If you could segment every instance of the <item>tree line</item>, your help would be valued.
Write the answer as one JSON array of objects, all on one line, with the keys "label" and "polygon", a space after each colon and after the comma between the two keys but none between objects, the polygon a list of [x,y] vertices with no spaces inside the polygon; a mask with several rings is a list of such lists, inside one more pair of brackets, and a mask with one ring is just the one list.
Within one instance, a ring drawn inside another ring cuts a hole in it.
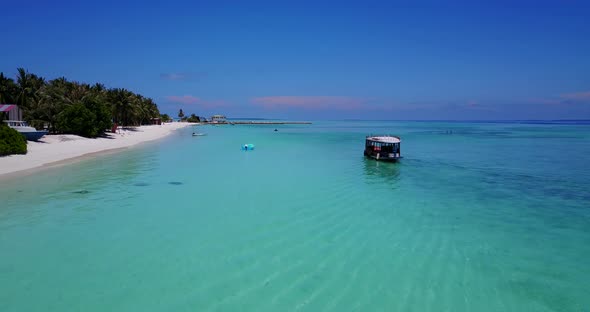
[{"label": "tree line", "polygon": [[[181,121],[191,122],[193,123],[197,123],[201,122],[201,117],[198,116],[194,114],[194,113],[187,117],[184,113],[182,109],[180,109],[178,115]],[[171,118],[167,115],[165,114],[161,116],[166,116],[167,118]]]},{"label": "tree line", "polygon": [[23,112],[23,117],[30,125],[39,129],[46,129],[51,133],[68,133],[91,137],[96,137],[112,127],[114,122],[120,126],[136,126],[150,123],[152,118],[160,117],[160,112],[155,102],[151,99],[122,88],[106,88],[103,84],[97,83],[92,85],[68,80],[63,77],[47,81],[43,77],[30,73],[22,68],[17,68],[18,73],[15,80],[7,77],[0,71],[0,104],[17,104]]}]

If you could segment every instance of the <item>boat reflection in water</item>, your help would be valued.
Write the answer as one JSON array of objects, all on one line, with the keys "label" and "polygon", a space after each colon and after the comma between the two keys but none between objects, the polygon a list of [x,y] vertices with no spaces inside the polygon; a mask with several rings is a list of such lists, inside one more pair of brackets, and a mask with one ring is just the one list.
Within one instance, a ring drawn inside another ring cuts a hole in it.
[{"label": "boat reflection in water", "polygon": [[393,188],[397,188],[397,185],[400,180],[401,176],[401,172],[400,165],[398,164],[387,162],[377,162],[371,159],[363,158],[363,163],[365,174],[366,179],[368,184],[389,185],[393,187]]}]

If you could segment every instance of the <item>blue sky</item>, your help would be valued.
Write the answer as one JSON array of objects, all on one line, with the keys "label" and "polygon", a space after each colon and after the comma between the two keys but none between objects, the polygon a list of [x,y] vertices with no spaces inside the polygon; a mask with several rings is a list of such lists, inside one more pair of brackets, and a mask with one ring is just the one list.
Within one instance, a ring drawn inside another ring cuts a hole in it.
[{"label": "blue sky", "polygon": [[92,83],[101,82],[110,87],[124,87],[155,99],[161,111],[176,114],[179,109],[205,116],[220,112],[232,117],[255,117],[304,119],[590,119],[590,3],[581,1],[491,1],[487,2],[417,1],[409,3],[389,1],[336,2],[302,1],[235,2],[221,1],[161,1],[157,3],[100,1],[43,1],[12,1],[2,5],[3,25],[0,71],[12,77],[19,66],[50,79],[64,76],[72,80]]}]

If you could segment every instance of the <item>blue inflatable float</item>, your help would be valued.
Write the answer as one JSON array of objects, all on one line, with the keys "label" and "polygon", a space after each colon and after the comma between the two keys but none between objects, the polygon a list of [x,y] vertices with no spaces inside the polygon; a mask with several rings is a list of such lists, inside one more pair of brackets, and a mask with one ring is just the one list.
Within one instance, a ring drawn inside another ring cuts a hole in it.
[{"label": "blue inflatable float", "polygon": [[254,144],[246,144],[242,145],[241,149],[245,151],[252,150],[254,150],[255,147]]}]

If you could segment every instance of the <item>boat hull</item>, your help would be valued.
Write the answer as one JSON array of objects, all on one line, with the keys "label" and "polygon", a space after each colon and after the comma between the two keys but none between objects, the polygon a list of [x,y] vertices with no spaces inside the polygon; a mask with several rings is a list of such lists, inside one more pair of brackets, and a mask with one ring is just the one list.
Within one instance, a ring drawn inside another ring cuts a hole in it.
[{"label": "boat hull", "polygon": [[369,158],[374,159],[378,161],[391,162],[396,162],[400,160],[401,158],[401,156],[393,156],[385,155],[377,153],[371,153],[365,152],[364,155]]},{"label": "boat hull", "polygon": [[49,132],[45,131],[32,131],[30,132],[18,132],[21,133],[27,140],[32,141],[37,141],[47,134]]}]

